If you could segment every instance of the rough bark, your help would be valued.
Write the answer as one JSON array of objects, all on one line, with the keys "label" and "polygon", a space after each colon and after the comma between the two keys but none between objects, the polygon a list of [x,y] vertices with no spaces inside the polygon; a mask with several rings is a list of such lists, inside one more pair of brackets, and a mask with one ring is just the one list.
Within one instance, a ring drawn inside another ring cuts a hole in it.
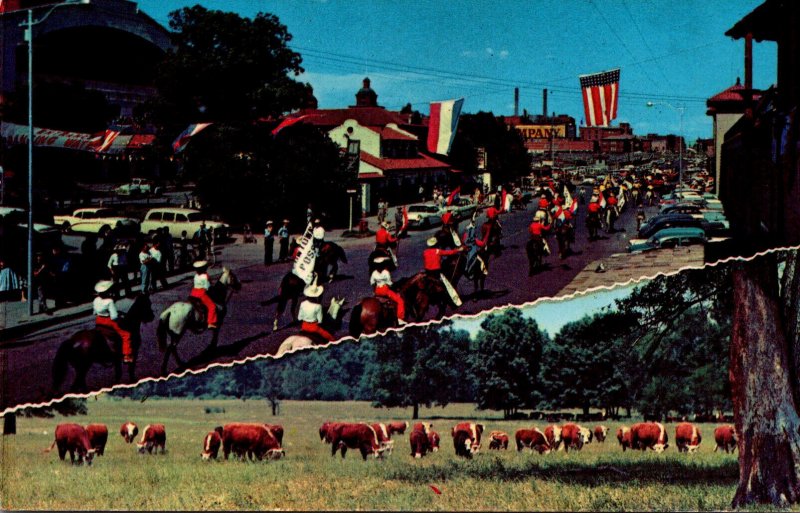
[{"label": "rough bark", "polygon": [[733,272],[734,306],[730,375],[739,453],[739,484],[732,504],[735,508],[757,503],[772,504],[782,508],[800,501],[800,420],[797,413],[793,383],[793,349],[791,345],[796,335],[787,335],[783,304],[779,292],[777,267],[775,257],[770,255],[758,260],[736,264]]}]

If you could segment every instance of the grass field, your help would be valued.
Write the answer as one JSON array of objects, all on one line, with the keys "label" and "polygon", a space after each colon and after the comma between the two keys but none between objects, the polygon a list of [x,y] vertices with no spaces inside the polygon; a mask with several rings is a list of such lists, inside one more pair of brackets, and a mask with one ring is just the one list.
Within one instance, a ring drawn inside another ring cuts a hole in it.
[{"label": "grass field", "polygon": [[[421,416],[430,419],[442,437],[442,450],[417,461],[410,457],[408,434],[395,436],[395,452],[385,459],[362,461],[358,453],[350,451],[345,460],[330,457],[330,447],[319,442],[318,427],[325,420],[361,421],[410,420],[410,409],[374,409],[365,403],[283,402],[280,416],[270,417],[265,401],[149,400],[143,403],[103,398],[88,401],[89,416],[46,419],[18,418],[18,435],[3,437],[0,483],[1,509],[105,509],[142,510],[159,509],[204,510],[208,509],[401,510],[727,510],[738,478],[736,456],[713,452],[713,425],[702,424],[703,442],[697,455],[680,454],[673,448],[674,425],[668,425],[671,446],[665,454],[622,452],[613,436],[603,444],[591,443],[580,452],[540,455],[526,451],[489,452],[486,440],[481,451],[472,461],[455,458],[449,428],[459,421],[480,419],[489,431],[500,428],[512,437],[516,429],[532,425],[527,421],[504,421],[488,412],[476,411],[472,405],[451,405],[444,409],[421,409]],[[215,426],[233,421],[283,423],[286,459],[270,463],[204,462],[200,459],[203,436]],[[55,425],[62,422],[107,423],[110,432],[105,456],[97,457],[91,467],[74,467],[58,459],[57,450],[45,455],[41,451],[52,443]],[[118,433],[119,425],[131,419],[141,427],[148,423],[165,423],[167,434],[167,455],[138,455],[134,445],[126,445]],[[205,414],[205,407],[224,407],[225,413]],[[609,422],[610,435],[620,424]]]}]

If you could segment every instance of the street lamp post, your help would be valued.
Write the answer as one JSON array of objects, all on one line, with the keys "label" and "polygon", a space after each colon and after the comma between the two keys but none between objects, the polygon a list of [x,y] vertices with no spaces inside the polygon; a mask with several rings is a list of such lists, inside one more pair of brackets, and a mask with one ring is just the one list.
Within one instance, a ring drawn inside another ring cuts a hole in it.
[{"label": "street lamp post", "polygon": [[681,105],[676,107],[667,102],[652,102],[650,101],[646,103],[646,107],[653,107],[657,105],[666,105],[679,113],[679,142],[678,140],[679,148],[679,188],[683,183],[683,175],[682,171],[683,167],[683,117],[685,106]]},{"label": "street lamp post", "polygon": [[25,27],[24,40],[27,44],[28,56],[28,204],[27,249],[27,291],[28,315],[33,316],[33,235],[34,231],[33,218],[33,165],[32,160],[34,141],[33,114],[33,26],[42,23],[55,9],[66,5],[81,4],[89,4],[91,0],[67,0],[53,6],[39,19],[34,22],[33,13],[34,8],[27,9],[27,20],[19,26]]}]

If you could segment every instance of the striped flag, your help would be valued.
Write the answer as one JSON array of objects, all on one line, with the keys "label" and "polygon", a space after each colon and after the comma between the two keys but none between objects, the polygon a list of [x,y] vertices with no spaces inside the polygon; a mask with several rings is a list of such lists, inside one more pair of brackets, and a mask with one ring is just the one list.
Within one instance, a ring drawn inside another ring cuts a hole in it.
[{"label": "striped flag", "polygon": [[97,146],[93,149],[97,153],[102,153],[108,150],[111,146],[114,141],[120,133],[119,131],[107,130],[101,136],[97,138]]},{"label": "striped flag", "polygon": [[195,135],[212,124],[213,123],[200,123],[190,125],[173,141],[172,146],[174,153],[178,153],[184,150],[188,143],[191,137]]},{"label": "striped flag", "polygon": [[460,192],[460,186],[457,186],[451,193],[448,197],[446,203],[447,206],[450,206],[459,194]]},{"label": "striped flag", "polygon": [[313,114],[307,114],[296,117],[284,119],[278,126],[271,131],[271,135],[274,137],[283,129],[293,125],[308,118],[315,117],[319,115]]},{"label": "striped flag", "polygon": [[608,126],[611,121],[617,117],[617,112],[619,91],[620,69],[591,74],[579,76],[582,91],[586,122],[586,126]]},{"label": "striped flag", "polygon": [[427,148],[429,152],[445,155],[449,154],[456,131],[460,113],[464,100],[462,97],[461,99],[438,102],[432,102],[430,106],[430,119],[428,129]]}]

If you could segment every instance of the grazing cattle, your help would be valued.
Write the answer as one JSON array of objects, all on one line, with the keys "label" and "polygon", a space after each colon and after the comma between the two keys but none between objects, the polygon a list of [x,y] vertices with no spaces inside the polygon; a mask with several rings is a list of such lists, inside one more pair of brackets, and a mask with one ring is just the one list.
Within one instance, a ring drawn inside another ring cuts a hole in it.
[{"label": "grazing cattle", "polygon": [[217,459],[222,440],[223,431],[223,427],[219,426],[205,436],[203,446],[203,451],[201,455],[202,460]]},{"label": "grazing cattle", "polygon": [[544,432],[547,442],[551,449],[557,451],[561,447],[562,441],[562,430],[560,426],[556,425],[550,425],[546,427]]},{"label": "grazing cattle", "polygon": [[327,436],[332,427],[333,427],[339,423],[329,421],[324,423],[319,429],[320,440],[326,443],[330,443],[330,438]]},{"label": "grazing cattle", "polygon": [[631,448],[631,435],[630,428],[626,426],[623,426],[617,429],[617,437],[618,441],[624,452],[627,448]]},{"label": "grazing cattle", "polygon": [[481,435],[485,427],[481,424],[464,422],[458,424],[452,428],[451,433],[454,440],[454,446],[456,455],[471,458],[473,454],[479,452],[481,443]]},{"label": "grazing cattle", "polygon": [[341,455],[344,459],[347,449],[357,449],[361,452],[362,458],[366,461],[368,455],[372,454],[376,458],[381,457],[384,450],[381,446],[377,433],[373,427],[365,423],[337,423],[329,427],[327,436],[332,446],[332,456],[335,456],[337,450],[341,450]]},{"label": "grazing cattle", "polygon": [[144,454],[146,452],[152,454],[154,449],[157,454],[159,446],[163,455],[165,453],[166,435],[164,424],[154,424],[152,425],[148,425],[144,428],[141,439],[136,445],[140,454]]},{"label": "grazing cattle", "polygon": [[681,423],[676,426],[675,441],[676,446],[679,452],[694,452],[698,449],[702,439],[699,429],[694,425],[690,423]]},{"label": "grazing cattle", "polygon": [[93,457],[96,451],[91,445],[88,435],[84,427],[77,424],[69,423],[56,425],[54,442],[44,452],[49,453],[56,445],[58,448],[58,452],[60,460],[65,460],[66,453],[69,452],[72,465],[76,463],[76,453],[78,466],[84,462],[88,465],[91,465]]},{"label": "grazing cattle", "polygon": [[599,425],[594,427],[594,436],[598,443],[603,443],[607,437],[608,433],[608,427],[603,425]]},{"label": "grazing cattle", "polygon": [[579,425],[572,423],[562,425],[561,430],[561,436],[563,443],[565,452],[567,452],[571,449],[581,450],[585,441],[584,434],[581,427]]},{"label": "grazing cattle", "polygon": [[104,424],[90,424],[85,427],[91,447],[95,450],[97,455],[104,455],[104,451],[108,438],[108,427]]},{"label": "grazing cattle", "polygon": [[662,452],[668,448],[668,436],[663,424],[655,422],[647,422],[643,423],[638,423],[631,426],[631,448],[644,451],[649,448],[658,453]]},{"label": "grazing cattle", "polygon": [[716,444],[714,451],[716,452],[720,448],[724,450],[726,453],[734,451],[737,447],[737,438],[734,426],[732,425],[724,425],[716,428],[714,432],[714,436]]},{"label": "grazing cattle", "polygon": [[489,450],[507,450],[509,442],[509,437],[507,433],[500,431],[492,431],[490,434],[490,439]]},{"label": "grazing cattle", "polygon": [[231,423],[225,425],[221,434],[224,459],[228,459],[231,452],[241,460],[253,459],[262,460],[266,457],[270,460],[279,459],[286,454],[280,443],[271,429],[264,424],[244,423]]},{"label": "grazing cattle", "polygon": [[440,435],[435,431],[428,431],[428,439],[431,452],[438,452],[440,445]]},{"label": "grazing cattle", "polygon": [[389,433],[390,435],[395,434],[404,434],[409,427],[409,422],[392,422],[388,424]]},{"label": "grazing cattle", "polygon": [[548,442],[546,435],[537,428],[534,427],[530,429],[519,429],[515,435],[516,445],[517,451],[521,451],[525,448],[529,448],[532,451],[536,451],[540,454],[548,454],[551,450],[551,446]]},{"label": "grazing cattle", "polygon": [[584,444],[587,444],[592,443],[593,437],[593,431],[589,429],[582,426],[579,426],[580,431],[582,435]]},{"label": "grazing cattle", "polygon": [[413,425],[412,430],[413,431],[420,430],[426,432],[424,433],[429,433],[433,428],[433,424],[431,423],[424,423],[418,422]]},{"label": "grazing cattle", "polygon": [[127,422],[121,425],[120,434],[124,439],[126,443],[133,443],[139,431],[137,425],[132,422]]},{"label": "grazing cattle", "polygon": [[375,430],[381,449],[382,447],[388,455],[392,452],[394,443],[391,439],[392,432],[388,424],[382,423],[375,423],[370,426]]},{"label": "grazing cattle", "polygon": [[282,447],[283,436],[284,434],[284,429],[282,425],[272,424],[264,424],[264,426],[268,428],[272,433],[272,434],[277,440],[280,447]]}]

